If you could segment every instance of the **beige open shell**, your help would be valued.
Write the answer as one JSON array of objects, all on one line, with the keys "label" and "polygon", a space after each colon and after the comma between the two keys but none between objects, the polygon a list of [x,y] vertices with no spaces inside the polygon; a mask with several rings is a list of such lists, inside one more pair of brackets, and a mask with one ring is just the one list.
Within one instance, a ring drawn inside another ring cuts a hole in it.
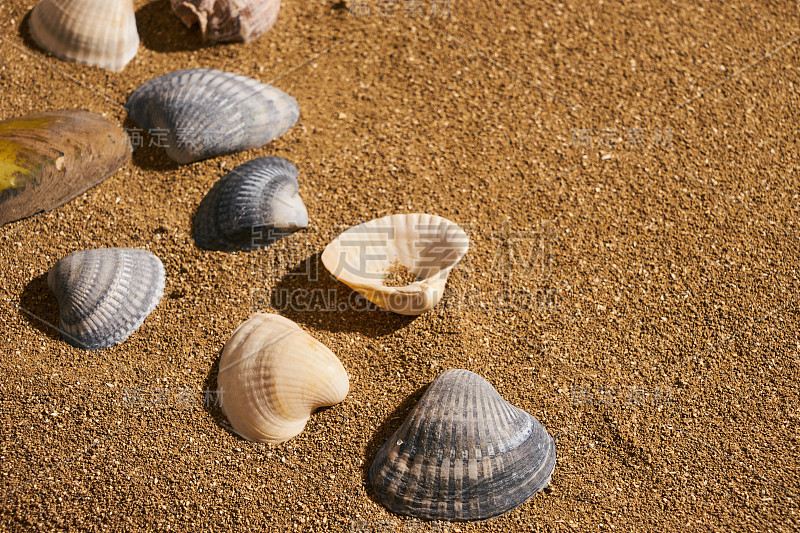
[{"label": "beige open shell", "polygon": [[[466,253],[469,247],[468,235],[454,222],[435,215],[414,213],[392,215],[373,220],[348,229],[331,242],[325,249],[321,257],[323,263],[332,275],[377,305],[399,314],[418,315],[433,308],[442,298],[449,273]],[[388,271],[396,263],[401,263],[418,279],[409,285],[401,287],[391,287],[384,284]]]},{"label": "beige open shell", "polygon": [[30,18],[30,33],[35,42],[44,49],[63,59],[99,66],[115,72],[121,71],[138,51],[139,39],[132,0],[42,0],[33,9]]},{"label": "beige open shell", "polygon": [[334,405],[344,400],[349,391],[349,378],[339,359],[325,346],[303,330],[293,321],[275,314],[256,313],[238,327],[224,347],[219,366],[218,381],[218,395],[222,409],[235,432],[246,439],[258,442],[281,443],[301,433],[312,414],[317,408]]}]

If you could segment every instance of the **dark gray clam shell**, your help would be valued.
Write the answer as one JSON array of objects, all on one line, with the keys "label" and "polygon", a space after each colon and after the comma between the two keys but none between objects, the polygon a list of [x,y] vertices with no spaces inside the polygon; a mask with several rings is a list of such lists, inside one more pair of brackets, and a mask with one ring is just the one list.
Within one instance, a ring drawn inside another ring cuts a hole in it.
[{"label": "dark gray clam shell", "polygon": [[517,507],[549,484],[556,461],[554,441],[537,419],[505,401],[487,380],[467,370],[448,370],[435,379],[402,425],[380,448],[369,470],[368,478],[379,499],[390,511],[423,519],[458,521],[484,520]]},{"label": "dark gray clam shell", "polygon": [[289,130],[299,119],[299,107],[295,99],[281,90],[248,77],[212,69],[189,69],[169,73],[150,80],[133,91],[126,101],[126,108],[131,118],[140,126],[150,132],[156,145],[164,146],[167,154],[178,163],[188,163],[211,157],[260,147]]},{"label": "dark gray clam shell", "polygon": [[273,243],[282,237],[308,225],[308,213],[299,194],[298,170],[291,162],[279,157],[264,157],[252,160],[235,168],[217,182],[202,201],[195,216],[194,225],[194,237],[198,246],[205,249],[222,251],[251,250]]},{"label": "dark gray clam shell", "polygon": [[161,300],[165,285],[165,270],[159,258],[145,250],[122,248],[108,248],[79,251],[62,258],[49,270],[47,282],[59,303],[59,328],[65,341],[73,345],[88,350],[104,349],[123,341],[140,326]]}]

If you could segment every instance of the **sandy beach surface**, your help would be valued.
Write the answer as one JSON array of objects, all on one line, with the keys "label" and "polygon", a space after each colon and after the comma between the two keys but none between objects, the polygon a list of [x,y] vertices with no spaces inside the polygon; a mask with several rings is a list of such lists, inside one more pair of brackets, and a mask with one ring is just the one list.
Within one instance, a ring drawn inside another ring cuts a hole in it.
[{"label": "sandy beach surface", "polygon": [[[534,531],[797,531],[800,526],[799,416],[800,338],[800,115],[800,5],[791,0],[667,1],[285,1],[275,28],[250,44],[208,44],[171,13],[167,0],[134,2],[141,43],[136,57],[120,74],[61,60],[38,49],[27,35],[32,0],[11,0],[0,3],[0,120],[53,109],[88,109],[133,132],[123,104],[132,90],[155,76],[179,69],[205,67],[235,72],[272,84],[297,98],[302,114],[296,127],[263,148],[178,166],[144,134],[132,158],[119,172],[62,207],[0,227],[0,530],[461,532]],[[550,487],[503,516],[479,523],[426,522],[390,514],[378,501],[365,476],[373,457],[436,375],[450,368],[470,369],[489,380],[506,400],[538,418],[555,439],[558,458]],[[248,442],[230,431],[215,394],[220,351],[234,329],[256,311],[276,312],[293,320],[338,355],[351,378],[347,400],[313,415],[303,433],[280,446]],[[318,257],[328,241],[358,222],[396,213],[434,213],[458,223],[470,237],[470,251],[450,275],[444,300],[430,312],[413,318],[359,307],[351,289],[331,278]],[[45,278],[55,261],[76,250],[132,246],[154,252],[166,267],[166,291],[158,307],[126,341],[103,351],[81,351],[60,339],[57,304]],[[211,185],[236,165],[269,154],[295,163],[310,226],[263,250],[231,253],[202,251],[191,237],[194,212]]]}]

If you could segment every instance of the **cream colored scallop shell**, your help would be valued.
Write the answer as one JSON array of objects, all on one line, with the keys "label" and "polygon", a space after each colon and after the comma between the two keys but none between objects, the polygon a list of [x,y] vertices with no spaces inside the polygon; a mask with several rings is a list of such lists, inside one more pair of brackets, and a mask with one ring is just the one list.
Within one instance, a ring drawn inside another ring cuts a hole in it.
[{"label": "cream colored scallop shell", "polygon": [[238,327],[225,346],[220,360],[218,379],[218,395],[222,409],[237,434],[251,441],[277,443],[286,441],[302,432],[312,413],[319,408],[336,404],[344,400],[349,390],[349,378],[339,359],[326,347],[290,320],[275,314],[256,313]]},{"label": "cream colored scallop shell", "polygon": [[[375,304],[396,313],[407,315],[418,315],[434,307],[442,298],[449,273],[467,252],[469,245],[468,236],[457,224],[439,216],[415,213],[391,215],[370,221],[351,228],[341,234],[326,247],[321,257],[323,264],[336,278],[361,294]],[[390,287],[385,284],[387,273],[398,263],[408,269],[417,279],[410,284],[400,287]]]},{"label": "cream colored scallop shell", "polygon": [[35,42],[44,49],[61,58],[102,67],[115,72],[120,72],[138,51],[139,39],[132,0],[42,0],[33,9],[30,18],[30,33]]}]

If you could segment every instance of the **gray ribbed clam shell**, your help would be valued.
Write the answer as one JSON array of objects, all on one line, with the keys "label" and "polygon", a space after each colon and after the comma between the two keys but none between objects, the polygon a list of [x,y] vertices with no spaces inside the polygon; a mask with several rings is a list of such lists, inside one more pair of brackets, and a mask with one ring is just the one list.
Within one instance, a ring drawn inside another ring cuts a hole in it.
[{"label": "gray ribbed clam shell", "polygon": [[461,521],[486,519],[510,510],[524,502],[549,484],[556,461],[554,441],[541,424],[530,414],[509,404],[485,379],[467,370],[448,370],[435,379],[403,424],[379,449],[369,471],[369,479],[380,501],[393,512],[423,519]]},{"label": "gray ribbed clam shell", "polygon": [[155,309],[163,295],[165,284],[165,270],[159,258],[145,250],[122,248],[109,248],[79,251],[62,258],[49,270],[47,282],[59,303],[59,327],[65,340],[69,343],[84,349],[93,350],[104,349],[124,340],[142,324],[147,316]]},{"label": "gray ribbed clam shell", "polygon": [[236,167],[217,182],[201,202],[194,220],[194,237],[198,245],[204,249],[227,251],[255,249],[274,242],[286,235],[308,225],[308,213],[300,197],[297,178],[298,170],[291,162],[279,157],[265,157],[255,159]]},{"label": "gray ribbed clam shell", "polygon": [[260,147],[289,130],[299,119],[299,106],[294,98],[276,88],[251,78],[218,70],[202,69],[189,69],[166,74],[150,80],[133,91],[126,102],[126,109],[133,120],[157,139],[157,144],[164,145],[168,156],[179,163],[187,163],[224,154]]}]

